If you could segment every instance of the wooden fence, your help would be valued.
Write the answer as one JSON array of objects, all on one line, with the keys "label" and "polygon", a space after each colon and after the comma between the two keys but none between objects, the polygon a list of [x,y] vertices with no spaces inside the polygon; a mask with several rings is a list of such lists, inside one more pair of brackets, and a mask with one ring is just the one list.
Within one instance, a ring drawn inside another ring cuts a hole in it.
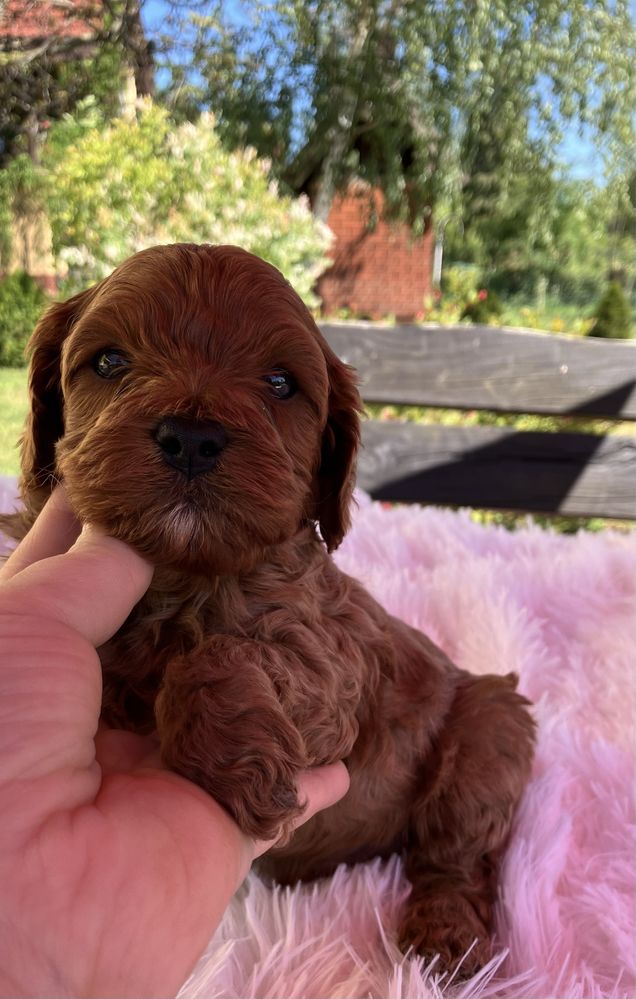
[{"label": "wooden fence", "polygon": [[[384,326],[368,323],[322,323],[321,330],[337,354],[358,370],[364,402],[571,417],[596,417],[611,421],[636,421],[636,342],[614,341],[481,326]],[[573,431],[537,432],[487,426],[462,427],[369,420],[364,425],[358,484],[376,498],[404,502],[422,502],[578,516],[636,520],[636,439],[632,433],[593,434]]]}]

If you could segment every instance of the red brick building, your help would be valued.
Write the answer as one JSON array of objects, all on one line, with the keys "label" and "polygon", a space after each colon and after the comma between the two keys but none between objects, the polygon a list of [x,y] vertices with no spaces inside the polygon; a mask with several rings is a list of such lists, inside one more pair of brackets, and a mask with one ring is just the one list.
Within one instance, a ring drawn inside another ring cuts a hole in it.
[{"label": "red brick building", "polygon": [[433,229],[429,226],[421,238],[415,238],[406,224],[392,225],[382,219],[383,197],[380,191],[373,192],[373,213],[378,221],[370,227],[371,206],[369,186],[359,182],[350,186],[347,194],[334,199],[327,222],[335,237],[331,252],[333,264],[318,280],[317,291],[322,301],[324,314],[332,314],[344,307],[359,316],[377,318],[392,315],[399,319],[411,319],[423,312],[426,297],[431,295],[434,245]]}]

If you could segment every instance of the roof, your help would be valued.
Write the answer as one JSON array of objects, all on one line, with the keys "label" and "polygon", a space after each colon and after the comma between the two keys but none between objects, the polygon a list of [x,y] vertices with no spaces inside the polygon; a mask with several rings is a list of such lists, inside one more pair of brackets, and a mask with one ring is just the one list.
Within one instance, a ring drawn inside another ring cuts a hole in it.
[{"label": "roof", "polygon": [[88,39],[93,37],[102,20],[102,4],[97,0],[0,0],[0,42],[35,44],[51,38],[65,38]]}]

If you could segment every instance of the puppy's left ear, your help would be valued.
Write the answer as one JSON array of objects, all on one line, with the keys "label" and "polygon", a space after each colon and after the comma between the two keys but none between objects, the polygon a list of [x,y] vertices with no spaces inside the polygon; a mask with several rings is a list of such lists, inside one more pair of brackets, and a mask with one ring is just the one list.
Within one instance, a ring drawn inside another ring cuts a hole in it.
[{"label": "puppy's left ear", "polygon": [[322,537],[329,552],[338,547],[350,525],[350,505],[356,477],[356,459],[360,438],[360,424],[359,415],[362,411],[362,403],[357,387],[354,369],[340,361],[330,349],[326,347],[325,352],[329,382],[328,420],[323,436],[318,482],[317,516]]}]

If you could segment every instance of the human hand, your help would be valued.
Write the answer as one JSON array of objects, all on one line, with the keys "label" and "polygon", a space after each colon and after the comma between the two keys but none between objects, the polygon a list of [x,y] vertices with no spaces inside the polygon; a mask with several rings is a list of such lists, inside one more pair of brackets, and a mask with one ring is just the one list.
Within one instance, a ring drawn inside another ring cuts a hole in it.
[{"label": "human hand", "polygon": [[[254,858],[273,844],[255,842],[243,835],[228,814],[201,789],[162,767],[154,740],[132,734],[98,728],[101,697],[101,669],[95,648],[113,635],[150,584],[153,568],[127,546],[88,527],[81,531],[58,488],[29,533],[0,571],[0,994],[4,996],[174,996],[193,967]],[[342,763],[306,772],[299,780],[299,795],[308,805],[298,824],[343,797],[349,778]]]}]

